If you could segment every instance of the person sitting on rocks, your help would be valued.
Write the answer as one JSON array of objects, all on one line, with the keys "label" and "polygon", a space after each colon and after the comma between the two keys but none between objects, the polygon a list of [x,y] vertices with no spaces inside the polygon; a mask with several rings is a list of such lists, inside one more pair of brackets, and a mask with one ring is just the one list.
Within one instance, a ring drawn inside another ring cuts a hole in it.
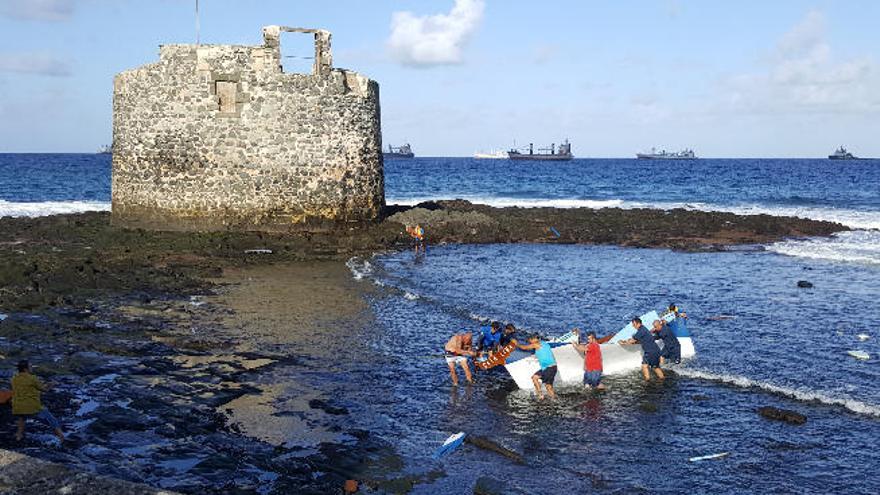
[{"label": "person sitting on rocks", "polygon": [[665,375],[660,367],[660,359],[661,351],[658,345],[655,343],[653,335],[644,327],[640,318],[632,318],[632,324],[636,331],[632,338],[620,341],[620,345],[626,345],[641,344],[643,353],[642,368],[642,373],[645,381],[650,381],[650,369],[653,369],[659,380],[665,379]]},{"label": "person sitting on rocks", "polygon": [[660,365],[670,362],[676,364],[681,363],[681,346],[679,341],[670,327],[660,320],[654,320],[652,332],[654,335],[655,340],[662,340],[664,344],[661,354],[660,361]]},{"label": "person sitting on rocks", "polygon": [[538,360],[540,369],[531,377],[539,400],[543,400],[545,398],[540,384],[543,383],[551,399],[555,398],[555,394],[553,384],[557,371],[557,365],[549,343],[541,341],[537,333],[528,337],[529,344],[523,345],[517,344],[518,348],[526,351],[533,350]]},{"label": "person sitting on rocks", "polygon": [[467,383],[474,383],[468,363],[468,356],[472,357],[477,354],[473,349],[473,333],[468,331],[463,333],[455,334],[449,339],[444,348],[446,361],[448,365],[452,382],[454,386],[458,386],[458,377],[454,365],[459,364],[463,369]]},{"label": "person sitting on rocks", "polygon": [[16,440],[20,441],[24,438],[25,425],[27,418],[36,417],[51,427],[60,441],[64,442],[64,435],[60,423],[41,402],[41,394],[48,389],[37,377],[30,372],[29,361],[23,360],[17,364],[18,371],[11,380],[13,397],[12,398],[12,414],[16,416],[17,424]]}]

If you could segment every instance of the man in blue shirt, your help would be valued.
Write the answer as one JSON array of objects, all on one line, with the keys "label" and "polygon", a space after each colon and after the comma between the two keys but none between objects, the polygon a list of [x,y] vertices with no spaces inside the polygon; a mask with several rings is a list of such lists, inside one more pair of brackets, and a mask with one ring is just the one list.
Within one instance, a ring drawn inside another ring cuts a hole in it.
[{"label": "man in blue shirt", "polygon": [[530,350],[534,351],[540,367],[539,371],[532,375],[532,380],[539,400],[544,400],[544,395],[540,385],[543,383],[550,398],[555,399],[555,394],[553,384],[557,371],[557,365],[549,343],[541,341],[538,335],[534,334],[528,337],[529,343],[525,345],[521,345],[517,343],[517,347],[522,350]]},{"label": "man in blue shirt", "polygon": [[678,339],[673,332],[669,325],[665,324],[659,320],[654,320],[652,332],[654,335],[655,340],[662,340],[664,344],[661,354],[660,364],[669,363],[679,364],[681,360],[681,347]]},{"label": "man in blue shirt", "polygon": [[481,332],[480,343],[478,347],[481,351],[491,352],[496,350],[500,345],[502,335],[500,322],[493,321],[490,326],[485,326],[481,327],[480,332]]},{"label": "man in blue shirt", "polygon": [[643,352],[642,369],[642,373],[645,381],[650,381],[650,369],[653,369],[659,380],[665,379],[665,375],[660,367],[660,362],[661,350],[654,340],[654,336],[644,326],[640,318],[633,318],[632,325],[636,331],[632,338],[620,341],[620,345],[627,345],[640,344]]}]

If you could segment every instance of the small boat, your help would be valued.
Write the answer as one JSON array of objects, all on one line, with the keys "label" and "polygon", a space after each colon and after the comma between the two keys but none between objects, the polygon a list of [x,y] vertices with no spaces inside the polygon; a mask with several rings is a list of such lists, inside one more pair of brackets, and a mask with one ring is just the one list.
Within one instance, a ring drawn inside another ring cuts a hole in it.
[{"label": "small boat", "polygon": [[666,149],[658,152],[653,146],[650,153],[637,153],[636,156],[639,159],[655,159],[678,160],[694,160],[698,158],[692,149],[687,149],[676,152],[667,152]]},{"label": "small boat", "polygon": [[840,146],[834,153],[828,156],[829,159],[834,160],[855,160],[859,158],[850,152],[846,150],[845,146]]},{"label": "small boat", "polygon": [[383,158],[414,158],[414,154],[409,143],[407,143],[399,147],[394,147],[389,144],[388,151],[383,153]]},{"label": "small boat", "polygon": [[538,149],[536,153],[532,142],[529,144],[528,153],[522,152],[516,149],[512,149],[506,153],[509,159],[516,160],[554,161],[565,161],[570,160],[574,157],[571,151],[571,145],[567,139],[560,145],[558,149],[555,147],[555,143],[549,148]]},{"label": "small boat", "polygon": [[112,154],[112,147],[108,145],[102,145],[97,152],[97,154]]},{"label": "small boat", "polygon": [[474,153],[473,158],[478,159],[508,159],[508,153],[501,150],[494,150],[489,152],[478,152]]},{"label": "small boat", "polygon": [[[631,323],[618,332],[606,343],[600,345],[603,363],[603,375],[610,375],[627,373],[641,369],[642,361],[641,345],[619,345],[620,341],[628,339],[636,333]],[[567,385],[581,384],[583,380],[584,356],[570,344],[577,342],[579,336],[570,332],[549,342],[558,367],[555,385]],[[540,369],[537,358],[531,353],[517,350],[506,357],[505,367],[520,389],[533,390],[531,376]],[[674,313],[669,312],[661,316],[655,311],[651,311],[641,316],[641,320],[649,325],[655,320],[665,321],[678,339],[681,347],[681,359],[691,359],[696,353],[692,338],[687,328],[687,320],[683,318],[676,318]],[[662,341],[657,341],[658,346],[662,346]]]}]

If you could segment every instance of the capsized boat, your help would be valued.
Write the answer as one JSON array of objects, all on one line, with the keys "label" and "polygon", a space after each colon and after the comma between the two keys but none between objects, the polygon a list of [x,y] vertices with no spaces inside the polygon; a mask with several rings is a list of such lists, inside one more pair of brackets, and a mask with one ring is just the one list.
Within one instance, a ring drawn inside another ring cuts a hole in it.
[{"label": "capsized boat", "polygon": [[[641,369],[642,360],[641,345],[619,345],[620,341],[631,338],[637,332],[631,323],[618,332],[606,343],[600,345],[603,362],[603,375],[612,375],[626,373]],[[557,375],[555,385],[574,385],[583,383],[584,363],[584,356],[570,344],[578,341],[578,336],[573,331],[549,341],[557,366]],[[534,354],[517,350],[506,357],[505,368],[521,390],[534,390],[531,376],[541,368]],[[692,338],[687,328],[687,320],[683,318],[676,318],[675,313],[670,312],[661,316],[655,310],[643,314],[640,318],[649,328],[654,320],[665,321],[681,343],[681,359],[688,359],[694,357],[696,353]],[[658,339],[657,344],[662,348],[663,342]]]}]

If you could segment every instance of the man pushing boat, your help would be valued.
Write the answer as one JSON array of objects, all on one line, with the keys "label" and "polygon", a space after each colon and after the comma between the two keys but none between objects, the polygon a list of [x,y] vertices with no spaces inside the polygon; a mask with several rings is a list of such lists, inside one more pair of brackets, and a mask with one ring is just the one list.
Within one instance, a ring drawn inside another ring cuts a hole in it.
[{"label": "man pushing boat", "polygon": [[633,337],[619,342],[622,345],[629,345],[640,344],[642,347],[643,355],[641,369],[645,381],[650,381],[650,369],[653,369],[659,380],[664,380],[665,376],[660,366],[661,351],[653,336],[642,323],[641,318],[633,318],[631,322],[633,327],[636,331]]},{"label": "man pushing boat", "polygon": [[476,353],[473,348],[473,335],[471,331],[467,331],[462,333],[456,334],[449,339],[444,348],[446,361],[448,365],[452,382],[454,386],[458,386],[458,377],[456,372],[455,365],[459,364],[463,369],[467,383],[474,383],[468,363],[468,357],[474,357]]}]

